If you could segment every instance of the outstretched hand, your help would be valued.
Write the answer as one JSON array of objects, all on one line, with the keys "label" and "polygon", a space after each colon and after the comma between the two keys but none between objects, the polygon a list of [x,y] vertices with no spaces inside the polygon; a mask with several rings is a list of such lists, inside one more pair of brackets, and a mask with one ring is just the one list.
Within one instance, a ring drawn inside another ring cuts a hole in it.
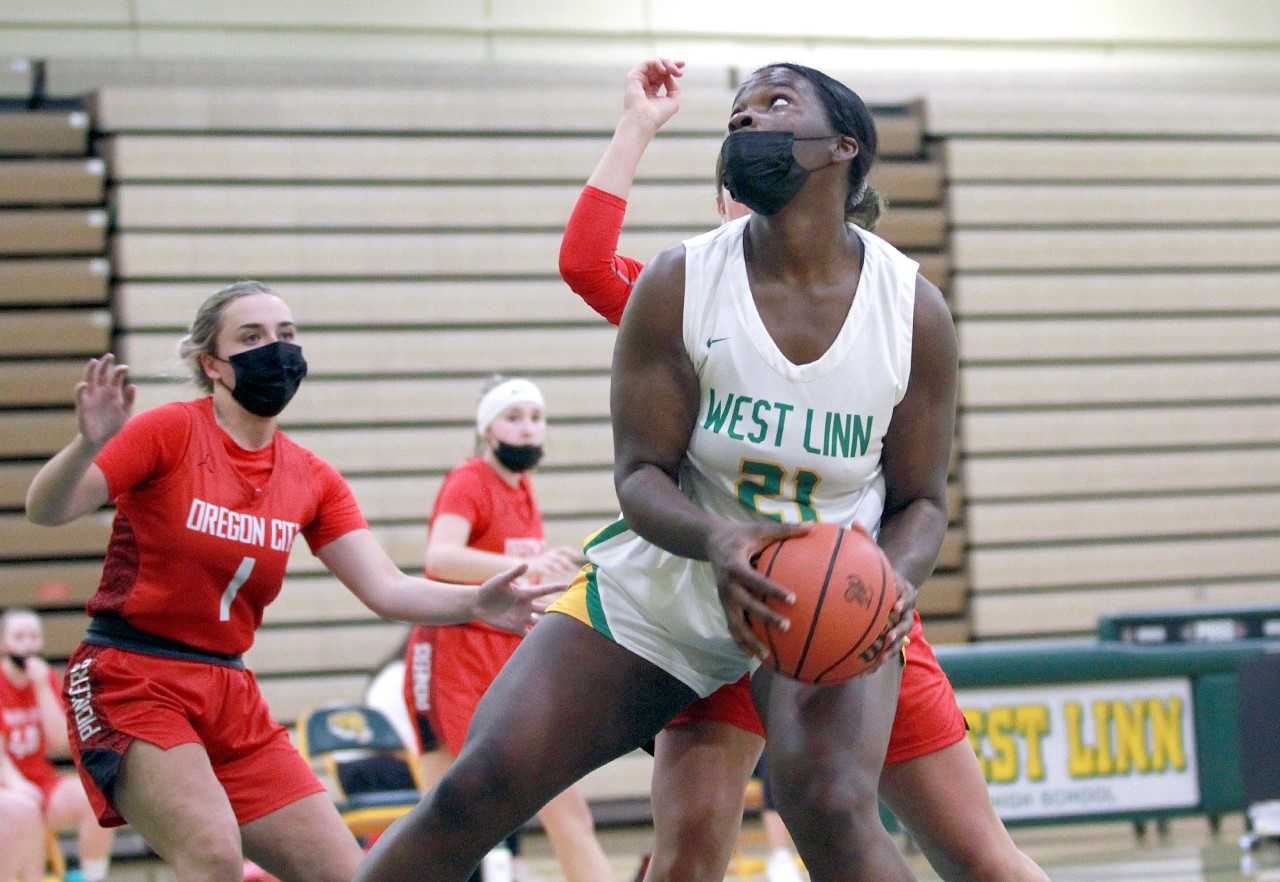
[{"label": "outstretched hand", "polygon": [[661,58],[653,58],[639,64],[627,74],[624,96],[624,112],[640,120],[655,132],[668,122],[679,110],[680,88],[676,80],[683,75],[684,61]]},{"label": "outstretched hand", "polygon": [[518,585],[517,580],[527,572],[527,565],[522,564],[489,579],[480,586],[476,601],[475,618],[499,629],[522,634],[532,626],[551,603],[550,595],[557,594],[569,587],[567,582],[544,583],[536,585]]},{"label": "outstretched hand", "polygon": [[108,353],[98,359],[89,359],[82,380],[76,386],[74,392],[78,425],[81,436],[95,448],[100,448],[124,426],[130,416],[136,396],[136,386],[128,383],[128,365],[116,364],[113,353]]}]

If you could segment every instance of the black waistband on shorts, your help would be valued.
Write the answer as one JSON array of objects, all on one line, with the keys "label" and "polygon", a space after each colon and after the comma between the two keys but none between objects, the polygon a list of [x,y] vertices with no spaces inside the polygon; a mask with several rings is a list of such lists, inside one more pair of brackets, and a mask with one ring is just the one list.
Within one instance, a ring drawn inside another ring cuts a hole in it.
[{"label": "black waistband on shorts", "polygon": [[215,653],[151,634],[133,626],[122,618],[112,615],[98,615],[91,619],[84,641],[88,644],[113,648],[136,653],[179,660],[197,662],[244,670],[245,666],[241,655],[228,655]]}]

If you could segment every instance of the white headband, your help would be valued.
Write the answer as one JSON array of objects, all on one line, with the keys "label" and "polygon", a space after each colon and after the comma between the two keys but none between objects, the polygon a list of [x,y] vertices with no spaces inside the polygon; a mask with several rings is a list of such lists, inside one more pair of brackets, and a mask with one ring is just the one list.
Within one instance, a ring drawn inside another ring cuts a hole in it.
[{"label": "white headband", "polygon": [[509,406],[516,403],[530,403],[545,408],[543,396],[538,387],[529,380],[517,378],[503,382],[484,394],[477,407],[476,426],[477,434],[482,436],[493,421]]}]

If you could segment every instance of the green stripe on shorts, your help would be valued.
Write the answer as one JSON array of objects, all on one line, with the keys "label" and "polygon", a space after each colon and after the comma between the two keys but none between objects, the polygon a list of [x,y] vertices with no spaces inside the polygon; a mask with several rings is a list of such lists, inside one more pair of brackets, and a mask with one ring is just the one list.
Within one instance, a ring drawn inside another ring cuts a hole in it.
[{"label": "green stripe on shorts", "polygon": [[607,621],[599,593],[595,567],[590,567],[587,575],[586,596],[586,605],[591,624],[594,629],[611,640],[614,639]]}]

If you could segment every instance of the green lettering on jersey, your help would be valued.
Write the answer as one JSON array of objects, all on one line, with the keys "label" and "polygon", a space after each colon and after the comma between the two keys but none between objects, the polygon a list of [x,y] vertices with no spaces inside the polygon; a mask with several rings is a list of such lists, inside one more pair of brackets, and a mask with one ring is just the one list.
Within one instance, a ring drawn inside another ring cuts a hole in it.
[{"label": "green lettering on jersey", "polygon": [[767,422],[761,417],[761,409],[768,411],[771,407],[770,402],[764,399],[757,399],[752,410],[752,419],[758,428],[758,432],[753,432],[747,436],[747,440],[753,443],[760,444],[767,436],[769,427]]},{"label": "green lettering on jersey", "polygon": [[717,407],[716,393],[713,387],[708,388],[708,409],[703,428],[710,429],[716,433],[720,433],[733,405],[734,398],[732,394],[721,400]]},{"label": "green lettering on jersey", "polygon": [[734,440],[739,441],[745,440],[745,436],[738,432],[736,428],[738,424],[743,418],[742,407],[752,401],[750,397],[739,395],[734,402],[732,410],[732,417],[727,432],[728,436]]},{"label": "green lettering on jersey", "polygon": [[851,449],[850,445],[852,429],[851,427],[852,415],[848,414],[834,414],[831,423],[830,446],[832,455],[847,458],[851,457]]},{"label": "green lettering on jersey", "polygon": [[860,456],[866,454],[871,438],[872,431],[873,415],[866,415],[864,424],[862,415],[854,414],[853,419],[853,442],[856,454]]},{"label": "green lettering on jersey", "polygon": [[794,410],[794,406],[783,402],[775,402],[773,404],[773,409],[778,412],[778,421],[777,430],[773,442],[775,447],[781,447],[782,443],[785,426],[785,420],[788,413]]},{"label": "green lettering on jersey", "polygon": [[813,429],[814,413],[813,408],[808,408],[806,413],[804,437],[803,438],[803,447],[808,452],[817,455],[822,455],[823,451],[819,448],[811,445],[811,434]]}]

